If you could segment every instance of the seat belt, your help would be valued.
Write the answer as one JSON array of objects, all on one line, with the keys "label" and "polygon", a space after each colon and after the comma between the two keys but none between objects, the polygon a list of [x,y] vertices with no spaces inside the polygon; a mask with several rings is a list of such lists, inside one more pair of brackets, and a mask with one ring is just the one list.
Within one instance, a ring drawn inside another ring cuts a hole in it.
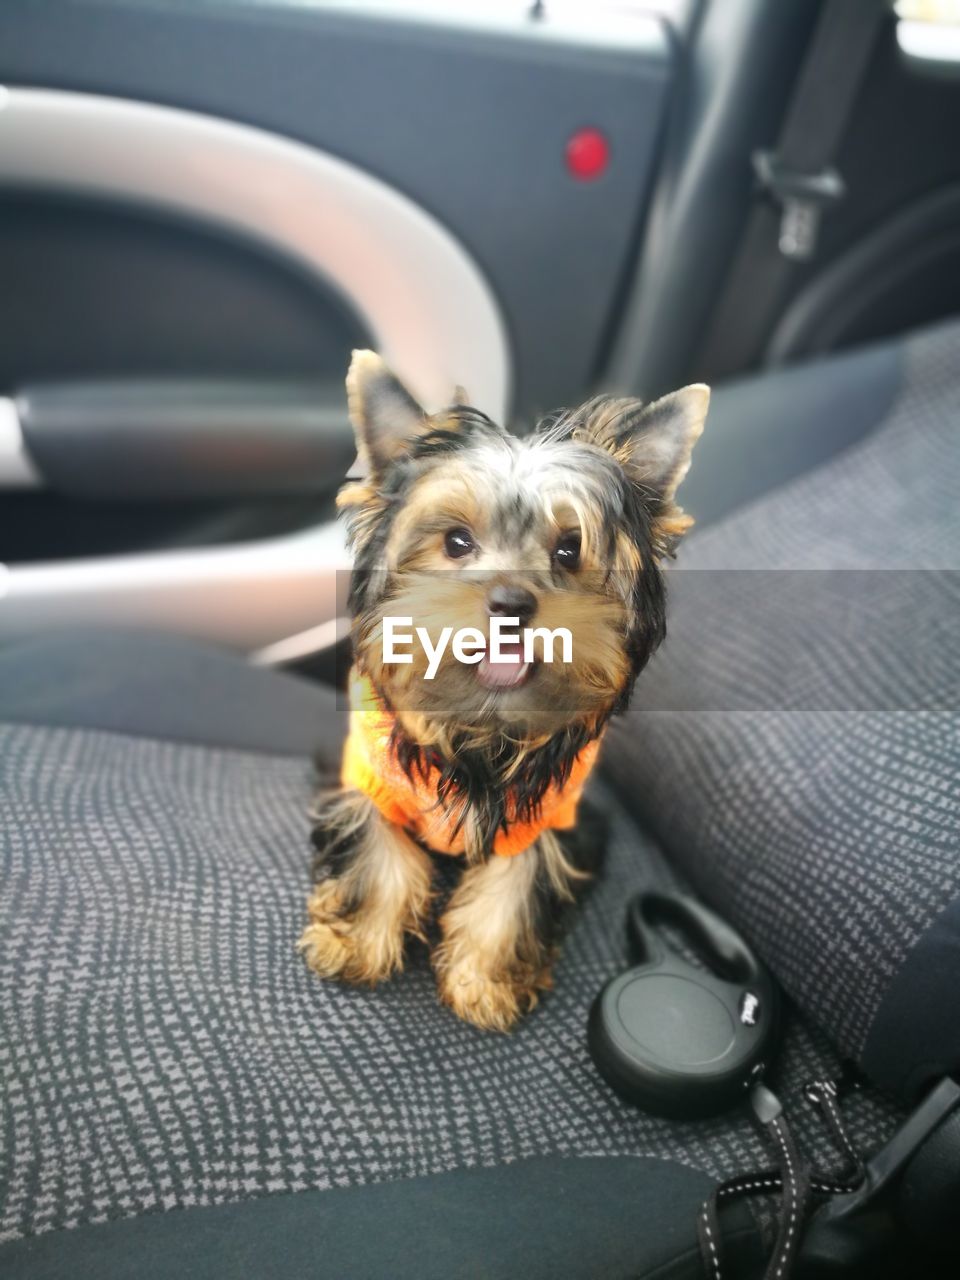
[{"label": "seat belt", "polygon": [[796,270],[815,255],[820,221],[824,208],[845,195],[844,182],[833,164],[869,63],[877,34],[891,15],[885,0],[825,0],[789,105],[775,150],[757,150],[750,156],[756,182],[756,200],[713,317],[698,365],[698,374],[711,381],[747,367],[762,353],[786,289]]}]

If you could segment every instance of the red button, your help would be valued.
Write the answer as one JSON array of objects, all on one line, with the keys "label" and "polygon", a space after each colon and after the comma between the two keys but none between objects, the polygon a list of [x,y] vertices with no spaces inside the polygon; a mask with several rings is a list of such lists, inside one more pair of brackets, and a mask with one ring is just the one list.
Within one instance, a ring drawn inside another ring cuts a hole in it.
[{"label": "red button", "polygon": [[565,151],[567,169],[573,177],[581,181],[589,181],[600,177],[609,165],[610,148],[606,136],[597,128],[584,128],[575,132],[568,140]]}]

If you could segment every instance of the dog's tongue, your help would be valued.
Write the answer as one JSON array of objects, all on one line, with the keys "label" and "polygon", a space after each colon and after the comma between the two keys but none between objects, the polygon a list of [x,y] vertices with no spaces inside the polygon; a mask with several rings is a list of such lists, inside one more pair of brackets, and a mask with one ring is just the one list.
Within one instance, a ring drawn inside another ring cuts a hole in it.
[{"label": "dog's tongue", "polygon": [[477,678],[484,687],[493,690],[498,690],[514,688],[522,684],[529,673],[530,664],[523,661],[522,644],[508,644],[501,641],[499,646],[500,656],[498,661],[494,661],[486,653],[477,667]]}]

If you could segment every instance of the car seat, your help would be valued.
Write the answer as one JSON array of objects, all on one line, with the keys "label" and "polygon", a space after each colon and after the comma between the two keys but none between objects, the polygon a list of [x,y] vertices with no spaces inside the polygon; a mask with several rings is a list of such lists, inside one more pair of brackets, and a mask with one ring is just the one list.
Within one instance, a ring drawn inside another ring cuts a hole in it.
[{"label": "car seat", "polygon": [[[303,1274],[334,1277],[699,1276],[698,1208],[717,1180],[766,1165],[770,1155],[744,1110],[692,1123],[653,1117],[622,1103],[595,1072],[586,1048],[587,1009],[602,984],[627,963],[624,904],[640,888],[690,887],[746,934],[789,997],[782,1049],[771,1079],[804,1150],[821,1166],[837,1160],[830,1137],[803,1098],[804,1083],[857,1061],[868,1081],[843,1107],[852,1144],[866,1154],[882,1148],[927,1088],[960,1066],[960,650],[956,643],[960,541],[960,327],[952,323],[876,348],[721,388],[684,505],[707,516],[670,575],[669,641],[639,682],[631,708],[611,732],[591,802],[607,815],[606,863],[567,936],[553,991],[509,1037],[464,1026],[438,1005],[426,950],[413,945],[404,974],[372,992],[316,981],[295,954],[309,874],[307,810],[314,752],[335,767],[344,710],[336,692],[182,638],[93,632],[25,637],[0,652],[0,1013],[4,1119],[0,1144],[0,1274],[13,1279]],[[904,1240],[958,1188],[957,1130],[945,1120],[934,1165],[907,1179],[896,1209]],[[723,1221],[730,1275],[759,1275],[768,1217],[739,1204]]]}]

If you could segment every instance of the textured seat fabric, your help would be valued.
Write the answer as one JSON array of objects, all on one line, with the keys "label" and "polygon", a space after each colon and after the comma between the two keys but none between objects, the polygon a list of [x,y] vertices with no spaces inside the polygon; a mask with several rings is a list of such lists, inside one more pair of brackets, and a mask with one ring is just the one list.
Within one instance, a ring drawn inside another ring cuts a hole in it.
[{"label": "textured seat fabric", "polygon": [[[308,882],[306,810],[312,775],[305,759],[150,740],[101,731],[13,725],[0,730],[0,830],[4,832],[0,932],[0,1047],[5,1139],[0,1156],[0,1273],[32,1259],[23,1237],[148,1213],[230,1204],[238,1201],[494,1167],[535,1158],[654,1158],[714,1177],[762,1165],[767,1154],[743,1115],[686,1125],[645,1116],[621,1103],[595,1075],[584,1043],[588,1007],[602,982],[626,963],[623,903],[640,886],[670,882],[664,863],[608,795],[593,793],[613,816],[604,872],[577,916],[556,973],[556,989],[511,1037],[477,1032],[439,1006],[425,949],[414,947],[406,973],[373,992],[317,981],[295,952]],[[569,1275],[622,1274],[601,1265],[613,1247],[635,1275],[662,1261],[662,1228],[655,1226],[660,1178],[653,1164],[649,1226],[642,1206],[611,1198],[595,1269],[578,1264]],[[793,1021],[782,1067],[784,1092],[798,1098],[804,1079],[838,1068],[828,1049]],[[863,1096],[850,1116],[856,1140],[871,1148],[889,1130],[896,1112],[874,1096]],[[492,1234],[486,1274],[511,1276],[515,1245]],[[834,1155],[813,1117],[800,1110],[807,1143],[826,1164]],[[695,1216],[684,1209],[704,1190],[703,1178],[673,1205],[692,1248]],[[477,1259],[465,1251],[462,1273],[471,1275]]]},{"label": "textured seat fabric", "polygon": [[[393,1280],[394,1276],[441,1280],[460,1275],[553,1280],[560,1276],[633,1278],[642,1273],[679,1280],[702,1280],[699,1250],[692,1244],[690,1226],[712,1181],[705,1175],[672,1161],[627,1158],[577,1159],[536,1157],[508,1164],[297,1195],[273,1195],[169,1214],[148,1214],[69,1232],[67,1268],[62,1233],[48,1232],[0,1249],[5,1280],[160,1280],[187,1275],[192,1280],[222,1280],[226,1277],[320,1276],[335,1280]],[[726,1262],[756,1274],[759,1251],[748,1213],[725,1223]],[[623,1218],[642,1215],[643,1233],[616,1221],[617,1205]]]},{"label": "textured seat fabric", "polygon": [[699,890],[753,939],[792,997],[884,1086],[907,1096],[960,1063],[960,648],[960,328],[951,324],[919,335],[905,345],[901,389],[874,432],[840,456],[692,538],[674,575],[668,642],[639,683],[631,713],[613,732],[607,762],[638,814]]},{"label": "textured seat fabric", "polygon": [[906,371],[902,342],[887,342],[819,360],[815,365],[800,365],[732,382],[716,389],[712,398],[707,429],[696,447],[696,461],[683,485],[683,502],[702,529],[741,506],[825,462],[871,433],[886,416],[903,384]]},{"label": "textured seat fabric", "polygon": [[0,649],[0,720],[68,727],[100,728],[132,735],[293,755],[307,755],[324,744],[333,752],[341,739],[346,720],[317,686],[274,672],[252,668],[243,658],[213,646],[175,636],[142,632],[80,630],[35,637]]},{"label": "textured seat fabric", "polygon": [[[623,905],[639,888],[674,884],[678,871],[746,929],[810,1017],[791,1011],[775,1080],[805,1150],[827,1168],[836,1156],[801,1088],[811,1076],[836,1074],[839,1059],[814,1022],[903,1092],[930,1054],[950,1053],[952,1031],[919,1011],[957,1007],[941,976],[957,970],[951,912],[957,896],[956,721],[945,688],[953,674],[957,394],[953,331],[922,335],[904,349],[900,391],[877,429],[835,460],[691,539],[674,582],[670,641],[605,750],[603,771],[622,788],[623,802],[598,779],[589,795],[610,817],[604,871],[573,920],[551,993],[511,1037],[479,1033],[439,1006],[425,948],[413,946],[405,974],[373,992],[317,981],[294,952],[308,886],[309,747],[333,762],[341,712],[331,694],[182,645],[150,641],[149,664],[163,679],[144,678],[148,652],[127,638],[77,662],[50,642],[37,654],[60,674],[42,709],[16,685],[43,689],[24,650],[0,664],[0,908],[0,1272],[17,1278],[266,1274],[265,1265],[328,1276],[398,1275],[697,1275],[693,1208],[712,1179],[764,1165],[770,1157],[743,1114],[690,1124],[654,1119],[622,1104],[595,1074],[586,1051],[586,1013],[600,985],[627,962]],[[854,1144],[869,1152],[891,1132],[901,1108],[868,1088],[845,1107]],[[259,729],[237,713],[209,725],[224,699],[253,708]],[[535,1213],[551,1181],[570,1212]],[[898,998],[906,1034],[878,1034]],[[899,632],[915,636],[910,663],[892,646]],[[669,865],[623,803],[663,842]],[[283,717],[300,692],[290,738]]]}]

